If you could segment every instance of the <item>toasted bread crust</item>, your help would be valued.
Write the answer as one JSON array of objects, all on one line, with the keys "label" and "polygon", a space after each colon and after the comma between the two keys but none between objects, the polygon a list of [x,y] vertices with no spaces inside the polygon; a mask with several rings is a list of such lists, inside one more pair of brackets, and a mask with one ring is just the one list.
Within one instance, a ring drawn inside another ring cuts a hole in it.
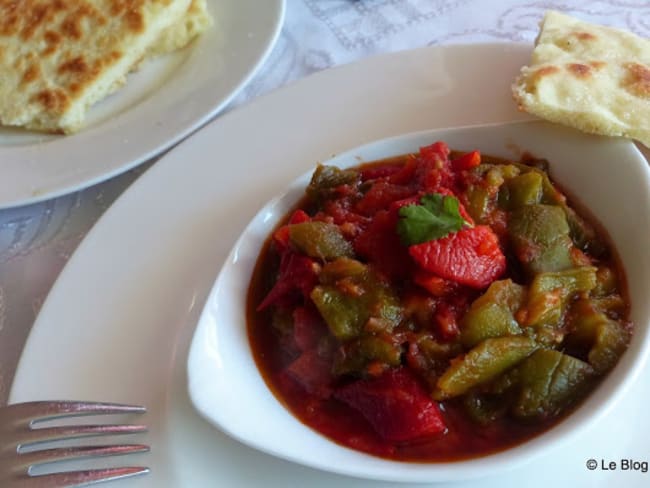
[{"label": "toasted bread crust", "polygon": [[[55,27],[61,35],[78,40],[83,37],[84,30],[81,23],[87,21],[94,22],[101,26],[105,25],[109,18],[122,17],[126,27],[134,33],[142,32],[145,26],[144,15],[144,9],[151,0],[107,0],[103,2],[94,2],[100,4],[99,8],[89,1],[77,0],[0,0],[0,36],[14,36],[19,35],[23,41],[30,41],[42,31],[44,27],[50,26],[54,23],[59,24]],[[173,0],[153,0],[153,2],[168,6]]]},{"label": "toasted bread crust", "polygon": [[628,72],[628,74],[625,85],[629,91],[638,96],[641,97],[650,99],[650,67],[636,62],[631,62],[624,65]]}]

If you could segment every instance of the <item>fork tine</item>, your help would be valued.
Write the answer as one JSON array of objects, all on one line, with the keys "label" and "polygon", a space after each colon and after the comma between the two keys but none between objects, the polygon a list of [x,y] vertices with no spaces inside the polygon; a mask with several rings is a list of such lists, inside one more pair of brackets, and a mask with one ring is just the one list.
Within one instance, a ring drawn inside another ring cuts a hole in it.
[{"label": "fork tine", "polygon": [[13,423],[20,423],[27,422],[31,423],[60,418],[91,415],[101,415],[135,413],[140,414],[146,412],[146,408],[141,406],[129,405],[116,403],[96,402],[62,401],[37,401],[11,405],[7,406],[6,415],[11,416]]},{"label": "fork tine", "polygon": [[116,480],[143,474],[149,473],[150,469],[146,467],[124,467],[122,468],[113,468],[55,473],[22,478],[16,485],[17,488],[61,488],[65,487],[86,485],[100,482]]},{"label": "fork tine", "polygon": [[39,464],[53,463],[63,461],[67,461],[82,458],[99,457],[130,454],[133,453],[148,452],[150,450],[149,446],[140,444],[124,444],[122,445],[90,446],[84,446],[61,448],[56,448],[20,453],[16,459],[15,468],[22,469],[28,469],[32,466]]},{"label": "fork tine", "polygon": [[18,448],[46,442],[81,438],[95,436],[118,435],[142,433],[147,431],[147,427],[143,425],[89,425],[65,426],[42,428],[29,430],[21,434],[20,442]]},{"label": "fork tine", "polygon": [[17,487],[50,487],[83,485],[147,473],[149,469],[145,467],[126,467],[52,473],[32,476],[33,468],[39,465],[78,459],[148,452],[150,446],[139,444],[73,446],[38,450],[22,449],[26,446],[36,446],[40,443],[59,441],[92,436],[130,434],[146,432],[147,428],[143,425],[119,424],[85,425],[62,425],[37,428],[33,425],[43,421],[82,416],[116,414],[140,414],[146,412],[145,407],[114,403],[67,401],[40,401],[11,405],[0,409],[0,436],[3,440],[0,446],[0,486],[6,481],[15,482]]}]

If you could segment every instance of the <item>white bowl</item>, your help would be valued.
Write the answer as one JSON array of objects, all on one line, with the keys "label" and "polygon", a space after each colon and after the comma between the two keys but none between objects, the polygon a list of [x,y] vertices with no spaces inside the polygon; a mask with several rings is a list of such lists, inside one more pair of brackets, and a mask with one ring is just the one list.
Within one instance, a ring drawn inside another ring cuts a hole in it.
[{"label": "white bowl", "polygon": [[630,346],[614,369],[578,409],[550,430],[522,444],[498,453],[469,460],[440,463],[417,463],[386,460],[340,446],[298,421],[270,391],[258,371],[248,342],[245,312],[247,291],[253,269],[264,241],[279,221],[302,196],[312,171],[292,182],[282,194],[263,207],[246,228],[227,259],[208,298],[192,342],[188,363],[189,391],[194,406],[206,419],[234,438],[252,447],[284,459],[328,471],[371,479],[424,482],[458,480],[481,476],[517,466],[577,435],[604,415],[623,395],[639,374],[650,350],[650,302],[647,298],[650,281],[650,170],[644,158],[630,141],[592,136],[544,122],[527,122],[513,124],[457,128],[414,133],[374,142],[332,158],[326,163],[348,168],[364,162],[416,151],[421,146],[443,139],[452,149],[467,150],[477,149],[486,154],[518,159],[524,151],[549,160],[551,175],[569,194],[577,197],[607,229],[626,270],[635,329]]}]

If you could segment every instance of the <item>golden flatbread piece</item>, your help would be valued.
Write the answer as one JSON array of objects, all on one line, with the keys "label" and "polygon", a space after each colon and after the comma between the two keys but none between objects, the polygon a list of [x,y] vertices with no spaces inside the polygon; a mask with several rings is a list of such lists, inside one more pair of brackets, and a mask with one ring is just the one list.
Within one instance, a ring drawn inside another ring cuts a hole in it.
[{"label": "golden flatbread piece", "polygon": [[522,110],[548,120],[577,128],[586,132],[614,136],[621,136],[635,139],[650,147],[650,41],[626,31],[584,22],[555,11],[548,11],[543,19],[529,66],[523,67],[512,88],[514,97]]},{"label": "golden flatbread piece", "polygon": [[192,40],[206,25],[205,0],[0,0],[0,124],[52,132],[72,133],[82,126],[87,109],[125,83],[127,74],[144,58],[150,54],[154,45],[161,51],[177,48]]}]

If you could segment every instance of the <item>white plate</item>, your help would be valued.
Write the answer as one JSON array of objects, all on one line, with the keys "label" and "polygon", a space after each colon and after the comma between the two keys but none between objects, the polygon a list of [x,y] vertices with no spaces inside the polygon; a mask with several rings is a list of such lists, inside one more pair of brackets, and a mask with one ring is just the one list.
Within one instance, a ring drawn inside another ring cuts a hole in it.
[{"label": "white plate", "polygon": [[[609,410],[638,378],[650,353],[650,304],[645,300],[650,286],[650,233],[640,234],[636,228],[650,228],[650,169],[633,143],[627,140],[597,137],[541,120],[504,124],[492,124],[410,133],[376,141],[340,154],[325,162],[340,168],[414,152],[438,139],[459,150],[478,150],[485,154],[519,161],[524,151],[550,161],[550,173],[570,195],[579,195],[581,203],[598,217],[617,247],[622,265],[627,272],[630,300],[634,305],[630,318],[637,326],[627,352],[616,367],[580,407],[559,425],[520,446],[484,457],[443,464],[387,461],[339,446],[298,421],[272,393],[259,373],[250,347],[246,326],[247,290],[264,241],[304,195],[313,173],[313,168],[285,187],[254,216],[235,244],[217,278],[198,322],[188,358],[188,389],[193,405],[208,421],[241,442],[278,457],[332,472],[373,479],[401,481],[434,481],[465,480],[499,472],[525,463],[581,434],[600,420],[602,412]],[[640,210],[636,220],[621,219],[620,213]],[[259,417],[267,419],[263,426],[248,420]],[[617,161],[617,172],[612,171],[611,161]]]},{"label": "white plate", "polygon": [[192,46],[175,53],[144,63],[138,71],[129,75],[127,85],[89,110],[85,128],[76,134],[68,136],[46,135],[0,126],[0,208],[24,204],[56,196],[94,184],[133,167],[166,149],[203,124],[225,107],[253,75],[267,57],[280,32],[285,10],[284,0],[207,0],[209,10],[215,21],[214,26],[200,37]]},{"label": "white plate", "polygon": [[[211,284],[238,235],[262,204],[318,161],[346,149],[395,134],[440,127],[526,119],[515,108],[509,93],[510,82],[531,52],[526,45],[497,44],[432,48],[385,55],[317,74],[223,116],[167,155],[131,186],[104,215],[75,252],[46,301],[26,345],[10,396],[10,402],[58,397],[103,399],[144,403],[150,410],[145,419],[151,429],[144,439],[152,445],[152,452],[132,461],[151,465],[152,474],[132,482],[133,486],[370,487],[393,485],[336,476],[282,461],[243,446],[201,419],[189,402],[185,367],[190,340]],[[650,462],[645,435],[650,429],[645,402],[650,401],[650,384],[639,381],[594,431],[521,469],[475,483],[453,485],[502,488],[506,486],[608,486],[616,482],[629,486],[648,486],[650,474],[620,470],[621,458]],[[584,463],[591,458],[619,463],[619,470],[588,471]],[[253,418],[249,422],[264,422],[264,418]]]}]

